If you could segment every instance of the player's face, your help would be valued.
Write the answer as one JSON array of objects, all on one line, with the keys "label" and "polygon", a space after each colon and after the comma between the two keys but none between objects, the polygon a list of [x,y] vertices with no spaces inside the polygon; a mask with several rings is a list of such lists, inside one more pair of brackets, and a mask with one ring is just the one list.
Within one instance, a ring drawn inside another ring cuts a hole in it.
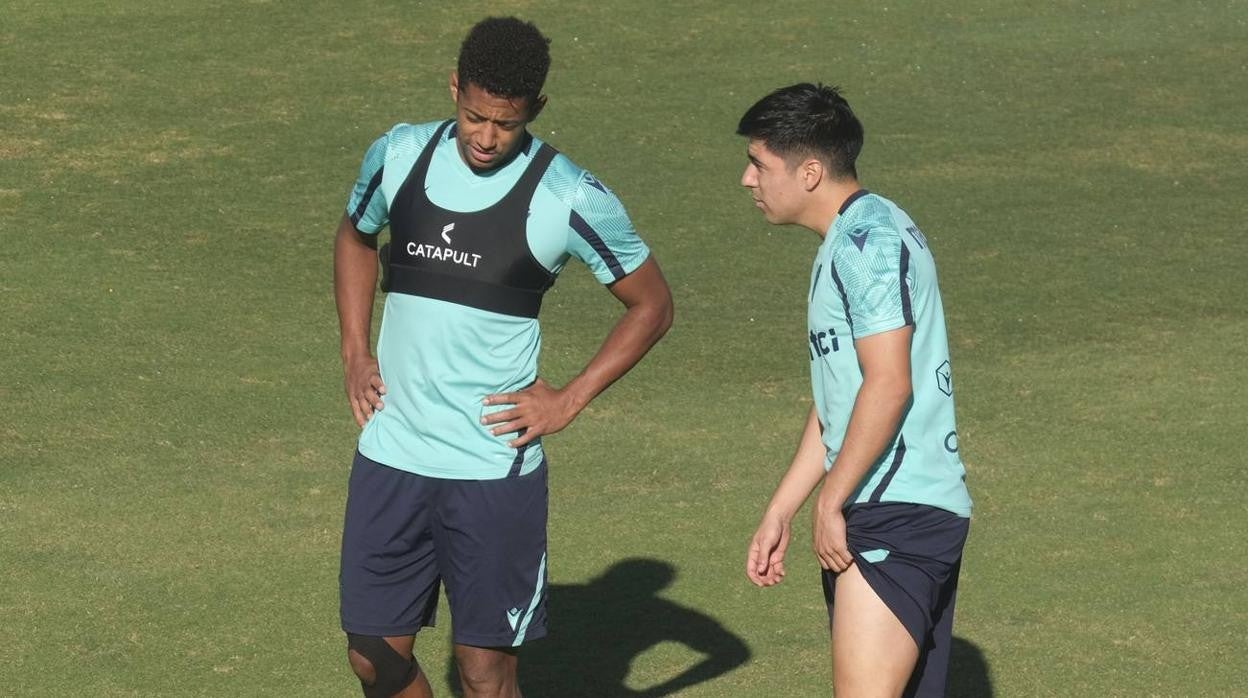
[{"label": "player's face", "polygon": [[798,168],[789,166],[783,158],[768,149],[762,140],[750,139],[747,149],[748,162],[741,178],[741,184],[749,189],[756,205],[763,213],[768,222],[774,224],[784,224],[797,222],[804,191],[803,181]]},{"label": "player's face", "polygon": [[488,171],[507,163],[522,143],[526,124],[534,119],[544,103],[544,96],[532,105],[528,99],[499,97],[472,83],[459,84],[457,76],[453,72],[450,85],[452,97],[456,105],[456,139],[460,154],[466,164],[478,171]]}]

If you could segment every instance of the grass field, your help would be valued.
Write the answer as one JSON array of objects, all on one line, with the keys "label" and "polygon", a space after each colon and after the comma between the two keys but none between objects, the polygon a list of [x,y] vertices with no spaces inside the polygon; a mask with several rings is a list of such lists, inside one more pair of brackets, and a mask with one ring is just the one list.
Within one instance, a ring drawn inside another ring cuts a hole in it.
[{"label": "grass field", "polygon": [[[954,355],[961,447],[977,507],[962,576],[951,696],[1248,696],[1243,668],[1248,624],[1248,492],[1244,464],[1248,323],[1241,271],[1248,260],[1243,199],[1248,187],[1248,2],[830,3],[799,2],[428,2],[7,0],[0,9],[0,673],[0,696],[357,696],[337,625],[337,547],[354,426],[341,394],[337,331],[330,288],[331,236],[365,147],[392,123],[449,116],[446,76],[467,26],[490,12],[533,18],[553,40],[549,107],[532,128],[618,192],[673,283],[678,322],[647,360],[547,444],[551,459],[551,637],[532,646],[522,684],[528,696],[811,696],[828,694],[827,625],[803,513],[787,581],[761,592],[741,574],[745,544],[793,446],[809,403],[803,297],[816,238],[803,230],[767,227],[737,185],[745,144],[732,133],[741,111],[771,88],[805,79],[841,84],[868,128],[861,179],[911,211],[936,251]],[[546,297],[542,374],[559,384],[583,365],[613,321],[618,305],[577,267]],[[437,691],[445,696],[446,623],[416,644]],[[645,693],[707,659],[694,685]]]}]

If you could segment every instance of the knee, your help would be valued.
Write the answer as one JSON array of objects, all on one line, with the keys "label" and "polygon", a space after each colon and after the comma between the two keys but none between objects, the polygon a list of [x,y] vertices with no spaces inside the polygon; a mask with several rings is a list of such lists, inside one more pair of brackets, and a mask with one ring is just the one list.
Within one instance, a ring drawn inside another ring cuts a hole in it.
[{"label": "knee", "polygon": [[348,648],[347,654],[349,664],[352,670],[362,683],[369,685],[374,684],[376,680],[376,671],[374,666],[366,658],[353,648]]},{"label": "knee", "polygon": [[400,692],[419,677],[419,667],[414,658],[409,654],[405,657],[388,644],[384,638],[348,634],[348,661],[353,671],[360,680],[366,698],[387,698]]},{"label": "knee", "polygon": [[456,648],[455,657],[460,677],[468,696],[511,696],[511,688],[515,683],[515,655],[504,651],[478,648],[468,648],[460,646]]}]

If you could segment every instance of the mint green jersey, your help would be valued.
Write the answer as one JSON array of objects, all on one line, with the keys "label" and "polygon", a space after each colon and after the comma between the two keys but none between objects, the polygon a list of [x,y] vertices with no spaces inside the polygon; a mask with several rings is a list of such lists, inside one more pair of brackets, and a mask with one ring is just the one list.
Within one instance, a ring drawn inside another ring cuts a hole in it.
[{"label": "mint green jersey", "polygon": [[847,505],[871,502],[901,502],[929,505],[969,518],[972,504],[965,483],[965,470],[959,456],[946,328],[934,261],[926,239],[908,215],[888,199],[860,190],[846,201],[819,248],[812,268],[808,312],[808,345],[814,401],[827,453],[825,468],[830,469],[841,448],[855,400],[863,380],[853,340],[908,326],[913,328],[910,357],[913,398],[904,413],[898,433],[847,500]]},{"label": "mint green jersey", "polygon": [[[381,377],[387,388],[383,407],[366,423],[359,440],[359,452],[377,463],[427,476],[451,479],[496,479],[536,470],[545,456],[539,439],[517,450],[506,445],[516,434],[493,435],[479,422],[484,413],[482,399],[490,394],[520,391],[535,381],[541,338],[538,320],[420,295],[392,292],[386,298],[377,348]],[[441,122],[416,125],[399,124],[375,141],[367,152],[346,211],[360,233],[376,234],[389,224],[392,205],[426,146],[433,148],[425,180],[408,186],[423,186],[428,201],[439,209],[455,213],[484,211],[502,200],[515,187],[543,144],[527,134],[515,159],[495,170],[479,175],[464,163],[456,146],[453,123],[434,144],[429,144]],[[531,259],[553,275],[558,273],[572,257],[583,261],[602,284],[615,282],[642,265],[649,253],[617,198],[602,183],[562,155],[556,155],[544,172],[520,221]],[[406,253],[444,264],[475,265],[485,250],[466,254],[470,232],[447,225],[436,245],[410,245]]]}]

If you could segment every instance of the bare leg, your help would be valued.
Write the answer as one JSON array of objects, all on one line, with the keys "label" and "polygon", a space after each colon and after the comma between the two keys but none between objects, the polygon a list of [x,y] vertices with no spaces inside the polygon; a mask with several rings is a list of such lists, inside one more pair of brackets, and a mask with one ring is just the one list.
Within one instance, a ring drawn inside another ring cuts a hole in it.
[{"label": "bare leg", "polygon": [[917,662],[918,649],[910,633],[868,584],[855,564],[837,576],[831,625],[834,693],[838,698],[896,698],[902,694]]},{"label": "bare leg", "polygon": [[517,681],[517,656],[514,650],[498,648],[482,648],[456,644],[453,649],[464,692],[464,698],[522,698]]},{"label": "bare leg", "polygon": [[[364,684],[372,684],[376,678],[375,670],[372,664],[364,657],[353,649],[348,649],[348,659],[352,669]],[[415,680],[401,691],[392,698],[432,698],[432,692],[423,669]],[[399,654],[404,657],[411,655],[414,642],[414,638],[410,636],[403,637],[387,637],[383,639]]]}]

